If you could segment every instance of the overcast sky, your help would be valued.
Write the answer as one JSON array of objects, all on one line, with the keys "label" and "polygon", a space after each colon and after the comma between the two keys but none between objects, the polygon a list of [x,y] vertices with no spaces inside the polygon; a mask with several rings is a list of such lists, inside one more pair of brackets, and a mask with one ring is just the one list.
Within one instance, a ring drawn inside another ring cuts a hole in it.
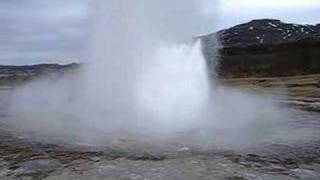
[{"label": "overcast sky", "polygon": [[[88,39],[88,2],[91,0],[0,0],[0,64],[17,64],[56,63],[66,63],[76,61],[82,61],[86,59]],[[289,22],[307,24],[315,24],[320,23],[320,0],[266,0],[262,1],[254,0],[221,0],[219,6],[209,3],[205,10],[207,12],[214,11],[219,13],[218,21],[212,30],[213,31],[249,21],[258,18],[274,18]]]},{"label": "overcast sky", "polygon": [[249,21],[253,19],[262,18],[272,18],[279,19],[286,22],[306,24],[316,24],[320,23],[320,0],[221,0],[222,2],[219,8],[220,19],[218,23],[220,28],[232,26],[236,24]]}]

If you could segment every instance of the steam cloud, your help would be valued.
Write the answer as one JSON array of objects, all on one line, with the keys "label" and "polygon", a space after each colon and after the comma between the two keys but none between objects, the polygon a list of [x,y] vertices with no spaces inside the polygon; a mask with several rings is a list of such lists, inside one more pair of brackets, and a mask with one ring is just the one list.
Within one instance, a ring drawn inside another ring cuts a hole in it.
[{"label": "steam cloud", "polygon": [[31,131],[41,136],[47,136],[61,138],[69,142],[79,142],[104,146],[112,146],[122,139],[133,139],[137,142],[145,142],[158,146],[164,146],[173,142],[199,147],[237,147],[241,145],[251,145],[273,135],[280,119],[287,116],[281,111],[269,100],[260,96],[239,91],[232,90],[219,86],[217,82],[209,80],[206,64],[201,52],[201,46],[199,42],[187,43],[195,35],[208,32],[215,19],[209,18],[205,5],[209,2],[196,0],[161,1],[139,0],[134,1],[120,0],[107,0],[94,3],[92,53],[90,60],[83,68],[81,72],[53,82],[47,79],[36,80],[21,88],[16,90],[12,104],[11,112],[14,117],[13,123],[24,130]]}]

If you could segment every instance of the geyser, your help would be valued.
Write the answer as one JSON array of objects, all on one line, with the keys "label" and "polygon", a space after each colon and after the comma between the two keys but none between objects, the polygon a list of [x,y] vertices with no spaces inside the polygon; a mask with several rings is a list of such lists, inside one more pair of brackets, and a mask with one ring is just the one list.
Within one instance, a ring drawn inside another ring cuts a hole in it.
[{"label": "geyser", "polygon": [[14,117],[13,123],[17,126],[42,136],[56,137],[71,142],[87,143],[104,146],[111,146],[119,140],[135,140],[134,144],[141,142],[162,146],[172,143],[179,143],[185,145],[201,147],[213,147],[248,145],[267,139],[273,136],[278,123],[285,115],[268,99],[255,95],[235,90],[231,90],[217,85],[214,80],[209,79],[206,64],[202,54],[200,42],[189,42],[194,35],[209,32],[208,25],[215,23],[208,15],[205,1],[193,0],[160,1],[140,0],[133,1],[121,0],[109,0],[105,1],[96,1],[94,15],[94,29],[92,45],[92,55],[79,74],[72,75],[53,82],[47,79],[36,80],[16,90],[12,103],[11,112]]},{"label": "geyser", "polygon": [[[210,19],[205,16],[203,3],[192,0],[184,1],[157,1],[139,0],[135,1],[111,0],[97,2],[95,10],[95,31],[92,51],[93,56],[85,70],[87,78],[85,88],[88,106],[86,110],[95,114],[90,117],[97,117],[96,121],[107,121],[111,124],[116,124],[122,128],[129,125],[128,132],[134,127],[143,127],[149,129],[170,132],[172,128],[176,129],[198,120],[209,98],[209,84],[205,62],[201,53],[200,43],[187,43],[191,41],[193,35],[205,32]],[[97,107],[101,114],[97,116]]]}]

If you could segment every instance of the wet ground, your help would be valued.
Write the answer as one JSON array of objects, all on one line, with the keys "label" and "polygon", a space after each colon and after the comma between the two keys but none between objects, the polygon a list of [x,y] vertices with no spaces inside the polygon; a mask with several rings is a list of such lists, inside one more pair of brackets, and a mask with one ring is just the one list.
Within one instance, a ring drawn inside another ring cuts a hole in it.
[{"label": "wet ground", "polygon": [[[236,150],[228,148],[221,148],[203,149],[181,145],[176,143],[170,144],[171,149],[138,149],[130,148],[135,142],[123,140],[118,147],[104,147],[90,146],[45,138],[34,139],[33,135],[22,133],[10,125],[10,119],[5,112],[10,92],[10,88],[1,89],[0,101],[0,180],[9,180],[17,179],[26,180],[40,179],[53,180],[79,180],[98,179],[149,180],[207,179],[230,180],[283,180],[306,179],[315,180],[320,179],[320,113],[315,109],[306,108],[311,104],[305,101],[307,105],[295,105],[289,108],[293,118],[286,122],[287,129],[282,132],[283,138],[263,143],[258,146]],[[285,100],[276,99],[289,105],[293,99],[306,99],[306,94],[291,96]],[[254,80],[254,86],[258,87],[259,83],[265,84],[276,81],[268,80]],[[309,98],[318,99],[316,85],[312,86],[313,90]],[[294,92],[302,94],[301,86],[285,86],[295,88]],[[303,92],[311,91],[309,85],[302,88],[307,88]],[[243,80],[236,82],[243,85]],[[264,89],[271,90],[265,87]]]},{"label": "wet ground", "polygon": [[307,138],[295,144],[267,144],[263,147],[254,148],[240,151],[222,150],[200,150],[187,147],[183,147],[176,151],[134,151],[122,149],[102,148],[103,147],[95,148],[71,144],[45,143],[24,137],[12,130],[2,122],[0,126],[0,179],[6,180],[13,179],[49,179],[55,180],[64,179],[68,180],[89,179],[131,179],[135,180],[160,179],[222,179],[231,180],[254,179],[277,179],[281,180],[290,179],[320,179],[320,129],[319,114],[315,114],[306,112],[300,112],[301,116],[300,119],[293,122],[294,128],[302,128],[303,130],[315,132],[316,127],[319,131],[311,135],[308,134]]}]

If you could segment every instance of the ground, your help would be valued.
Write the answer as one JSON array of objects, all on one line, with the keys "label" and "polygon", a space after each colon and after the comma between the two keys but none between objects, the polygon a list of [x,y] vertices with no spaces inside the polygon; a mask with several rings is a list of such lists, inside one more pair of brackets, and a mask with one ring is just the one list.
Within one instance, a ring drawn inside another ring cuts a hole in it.
[{"label": "ground", "polygon": [[[301,132],[299,141],[294,143],[275,142],[254,148],[244,149],[240,151],[229,149],[218,149],[204,150],[191,147],[180,147],[172,151],[136,151],[123,148],[89,147],[81,145],[38,141],[17,131],[8,123],[10,118],[2,111],[0,122],[0,179],[7,180],[19,179],[24,180],[42,179],[49,180],[82,180],[93,179],[154,180],[188,179],[257,180],[269,180],[320,179],[320,115],[319,111],[320,93],[319,83],[320,75],[309,75],[285,78],[263,78],[229,79],[220,82],[226,85],[236,88],[243,88],[262,93],[271,94],[276,102],[289,105],[294,117],[287,125],[292,133]],[[4,109],[7,95],[11,91],[9,86],[1,90],[0,99],[1,105],[0,109]],[[130,146],[130,142],[123,141],[123,147]]]}]

